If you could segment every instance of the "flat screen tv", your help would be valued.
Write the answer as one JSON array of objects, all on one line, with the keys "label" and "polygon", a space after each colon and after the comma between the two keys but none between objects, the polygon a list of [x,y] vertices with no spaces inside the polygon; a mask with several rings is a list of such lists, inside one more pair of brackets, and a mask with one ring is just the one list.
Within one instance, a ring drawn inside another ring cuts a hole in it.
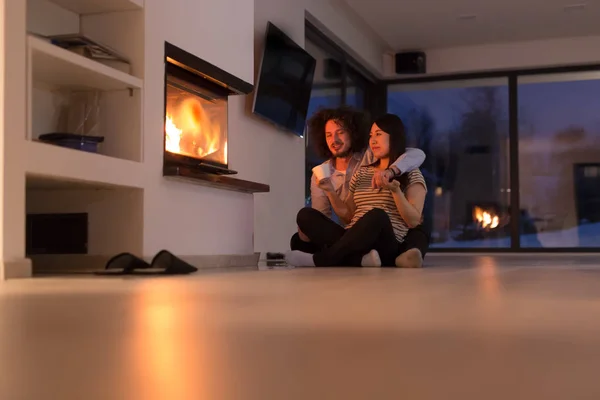
[{"label": "flat screen tv", "polygon": [[269,22],[267,28],[264,50],[254,95],[253,113],[271,122],[284,129],[302,137],[304,133],[313,79],[316,63],[315,59],[273,24]]}]

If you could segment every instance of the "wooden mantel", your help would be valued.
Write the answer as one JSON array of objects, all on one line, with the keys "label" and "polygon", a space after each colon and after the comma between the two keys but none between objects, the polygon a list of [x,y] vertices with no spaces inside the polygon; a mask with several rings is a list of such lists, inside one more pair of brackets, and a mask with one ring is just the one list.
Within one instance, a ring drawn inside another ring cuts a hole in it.
[{"label": "wooden mantel", "polygon": [[163,170],[163,175],[169,179],[199,184],[205,186],[246,193],[265,193],[270,191],[270,185],[235,178],[229,175],[222,175],[207,173],[195,170],[191,168],[183,166],[166,166]]}]

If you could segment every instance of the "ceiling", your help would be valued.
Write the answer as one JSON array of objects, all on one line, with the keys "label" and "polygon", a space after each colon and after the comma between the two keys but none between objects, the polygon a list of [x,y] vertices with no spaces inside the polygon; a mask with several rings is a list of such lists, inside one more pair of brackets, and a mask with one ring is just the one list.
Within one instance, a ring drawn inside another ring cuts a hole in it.
[{"label": "ceiling", "polygon": [[437,48],[563,37],[594,35],[600,34],[600,0],[422,0],[345,0],[349,7],[353,9],[394,51],[401,50]]}]

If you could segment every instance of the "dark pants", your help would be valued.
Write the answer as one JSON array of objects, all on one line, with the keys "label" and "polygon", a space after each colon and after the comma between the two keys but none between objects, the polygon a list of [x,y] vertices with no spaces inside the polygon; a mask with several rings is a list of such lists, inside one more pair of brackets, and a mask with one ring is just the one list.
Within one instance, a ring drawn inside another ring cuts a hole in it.
[{"label": "dark pants", "polygon": [[373,209],[367,213],[350,228],[346,230],[318,211],[310,208],[304,208],[298,213],[297,220],[299,229],[310,239],[310,243],[302,241],[296,233],[291,239],[291,250],[298,250],[314,254],[315,266],[360,266],[363,255],[374,249],[378,251],[383,266],[395,266],[395,257],[411,248],[418,248],[424,256],[427,250],[429,239],[421,227],[411,229],[402,243],[397,242],[388,214],[380,209]]},{"label": "dark pants", "polygon": [[401,254],[411,249],[418,249],[421,253],[424,258],[428,250],[430,241],[430,237],[425,228],[421,225],[416,227],[409,230],[403,241],[400,245],[399,254]]},{"label": "dark pants", "polygon": [[298,233],[294,234],[291,239],[290,246],[292,250],[299,250],[307,253],[314,254],[321,251],[337,242],[345,234],[345,229],[317,210],[307,207],[300,210],[297,215],[297,223],[299,230],[303,232],[311,241],[307,242],[301,240]]}]

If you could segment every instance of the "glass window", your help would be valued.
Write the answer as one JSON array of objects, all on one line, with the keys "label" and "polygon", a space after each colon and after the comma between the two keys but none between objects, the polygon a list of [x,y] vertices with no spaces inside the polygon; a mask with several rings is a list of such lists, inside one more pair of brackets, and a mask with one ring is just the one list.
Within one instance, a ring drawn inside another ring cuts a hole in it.
[{"label": "glass window", "polygon": [[345,104],[352,107],[359,109],[365,109],[365,96],[366,92],[365,88],[369,83],[357,73],[349,68],[347,78],[346,99]]},{"label": "glass window", "polygon": [[586,72],[546,75],[524,76],[518,79],[519,137],[519,175],[521,219],[522,232],[520,238],[521,247],[530,248],[600,247],[600,115],[598,111],[600,104],[600,72]]},{"label": "glass window", "polygon": [[[343,101],[342,96],[341,61],[324,50],[306,37],[305,48],[317,61],[309,105],[307,115],[307,119],[311,117],[315,112],[322,108],[331,108],[341,106]],[[320,164],[325,161],[315,153],[314,148],[308,136],[306,138],[305,185],[306,205],[310,206],[310,181],[312,174],[312,168]]]},{"label": "glass window", "polygon": [[[328,39],[315,27],[307,21],[306,26],[305,48],[317,61],[307,116],[309,118],[318,110],[322,108],[334,108],[344,105],[351,106],[360,110],[372,111],[371,109],[382,103],[384,96],[380,99],[374,99],[374,90],[376,78],[365,70],[361,72],[361,66],[347,54],[344,50]],[[307,135],[306,142],[305,187],[306,198],[305,204],[310,207],[310,182],[313,167],[325,161],[315,153],[313,145]]]},{"label": "glass window", "polygon": [[317,60],[308,112],[308,117],[321,108],[336,107],[342,105],[342,90],[341,67],[341,61],[331,54],[327,52],[311,40],[306,39],[305,44],[305,50]]},{"label": "glass window", "polygon": [[421,148],[426,154],[427,158],[421,169],[427,183],[428,191],[424,212],[424,226],[431,233],[432,241],[431,246],[435,248],[507,248],[511,246],[508,116],[508,78],[393,85],[388,87],[388,111],[401,117],[407,129],[408,146]]}]

